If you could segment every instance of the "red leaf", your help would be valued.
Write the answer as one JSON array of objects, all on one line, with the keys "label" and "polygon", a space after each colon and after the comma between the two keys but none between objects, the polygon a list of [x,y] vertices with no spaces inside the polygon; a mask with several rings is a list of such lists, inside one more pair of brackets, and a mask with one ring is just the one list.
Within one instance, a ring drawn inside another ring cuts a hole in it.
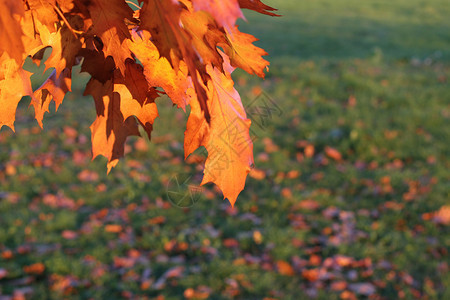
[{"label": "red leaf", "polygon": [[241,8],[250,9],[260,13],[272,16],[280,16],[276,14],[271,11],[277,11],[277,9],[275,9],[261,2],[261,0],[239,0],[239,4]]}]

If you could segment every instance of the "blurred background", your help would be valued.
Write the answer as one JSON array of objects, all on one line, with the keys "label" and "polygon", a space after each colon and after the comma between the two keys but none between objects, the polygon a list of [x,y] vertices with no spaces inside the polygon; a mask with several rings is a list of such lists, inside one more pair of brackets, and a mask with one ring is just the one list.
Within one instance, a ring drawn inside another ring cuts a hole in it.
[{"label": "blurred background", "polygon": [[200,188],[204,158],[202,150],[183,161],[183,138],[187,114],[172,107],[169,99],[163,98],[157,102],[161,117],[155,123],[152,140],[129,138],[126,149],[127,155],[107,177],[105,158],[91,159],[89,127],[95,117],[93,99],[80,96],[88,77],[75,73],[73,91],[68,95],[57,113],[46,114],[43,131],[39,128],[26,101],[22,101],[17,117],[16,134],[5,127],[0,133],[0,299],[361,299],[450,299],[449,251],[450,247],[450,86],[450,6],[447,0],[365,0],[264,1],[280,10],[281,19],[244,11],[248,22],[241,21],[241,30],[259,37],[258,45],[269,52],[270,70],[265,81],[236,70],[234,80],[251,119],[256,169],[252,171],[234,209],[211,184]]}]

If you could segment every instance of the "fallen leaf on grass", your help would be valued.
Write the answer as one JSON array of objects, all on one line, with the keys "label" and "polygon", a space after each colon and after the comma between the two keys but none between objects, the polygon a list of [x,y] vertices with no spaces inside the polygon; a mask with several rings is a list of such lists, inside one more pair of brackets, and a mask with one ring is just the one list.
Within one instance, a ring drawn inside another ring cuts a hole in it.
[{"label": "fallen leaf on grass", "polygon": [[65,239],[72,240],[72,239],[76,239],[78,237],[78,233],[74,231],[68,230],[64,230],[62,233],[62,237]]},{"label": "fallen leaf on grass", "polygon": [[300,176],[300,172],[297,170],[293,170],[289,171],[286,175],[286,178],[290,179],[294,179]]},{"label": "fallen leaf on grass", "polygon": [[340,152],[334,148],[328,146],[326,147],[325,148],[325,154],[332,159],[338,161],[342,160],[342,156]]},{"label": "fallen leaf on grass", "polygon": [[230,238],[223,240],[223,245],[228,248],[232,248],[237,247],[239,246],[239,242],[236,239]]},{"label": "fallen leaf on grass", "polygon": [[211,289],[208,287],[204,286],[200,286],[194,290],[193,288],[189,288],[184,291],[184,296],[188,299],[207,299],[209,296],[211,292]]},{"label": "fallen leaf on grass", "polygon": [[132,268],[135,264],[136,260],[132,258],[124,257],[116,257],[118,256],[114,257],[114,267],[119,268]]},{"label": "fallen leaf on grass", "polygon": [[86,170],[81,171],[78,175],[78,179],[83,182],[94,182],[98,180],[99,179],[99,175],[96,172],[85,169]]},{"label": "fallen leaf on grass", "polygon": [[297,208],[304,210],[317,210],[320,206],[320,205],[317,201],[310,199],[305,199],[307,200],[303,200],[296,205],[296,209]]},{"label": "fallen leaf on grass", "polygon": [[319,266],[321,264],[322,260],[322,258],[318,255],[315,254],[311,255],[309,259],[309,263],[313,266]]},{"label": "fallen leaf on grass", "polygon": [[341,299],[346,300],[357,300],[357,299],[356,295],[352,292],[348,291],[343,291],[340,296]]},{"label": "fallen leaf on grass", "polygon": [[438,211],[434,212],[426,213],[422,214],[422,219],[426,221],[431,220],[432,220],[438,224],[445,225],[450,225],[450,206],[442,206]]},{"label": "fallen leaf on grass", "polygon": [[307,158],[310,158],[314,156],[315,150],[313,145],[307,145],[304,149],[304,153]]},{"label": "fallen leaf on grass", "polygon": [[122,226],[120,225],[114,224],[110,224],[105,226],[105,231],[111,233],[120,233],[122,230]]},{"label": "fallen leaf on grass", "polygon": [[249,176],[257,180],[261,180],[265,178],[266,175],[264,171],[259,169],[254,168],[250,171],[249,175],[251,175]]},{"label": "fallen leaf on grass", "polygon": [[45,271],[45,267],[44,264],[40,263],[36,263],[28,266],[24,266],[23,269],[25,273],[32,274],[41,274]]},{"label": "fallen leaf on grass", "polygon": [[178,242],[178,241],[173,239],[169,241],[164,244],[164,250],[167,252],[180,252],[185,251],[188,249],[189,245],[185,242]]},{"label": "fallen leaf on grass", "polygon": [[313,282],[318,280],[319,278],[319,270],[317,269],[312,269],[308,270],[303,270],[302,273],[302,277],[309,281]]},{"label": "fallen leaf on grass", "polygon": [[341,291],[346,289],[347,287],[347,282],[343,281],[335,281],[337,282],[333,282],[330,287],[332,289],[330,290],[337,291]]},{"label": "fallen leaf on grass", "polygon": [[1,253],[1,258],[6,260],[9,259],[13,258],[13,254],[11,250],[6,250]]},{"label": "fallen leaf on grass", "polygon": [[140,286],[141,290],[148,290],[152,285],[153,281],[151,279],[147,279],[143,281]]},{"label": "fallen leaf on grass", "polygon": [[253,232],[253,239],[256,244],[261,244],[263,240],[263,237],[260,231],[259,232],[258,230]]},{"label": "fallen leaf on grass", "polygon": [[384,206],[385,208],[393,210],[398,211],[403,209],[404,205],[403,203],[398,203],[394,201],[388,201],[384,203]]},{"label": "fallen leaf on grass", "polygon": [[345,256],[341,255],[337,255],[335,258],[335,260],[336,264],[342,267],[346,267],[348,266],[354,261],[352,257]]},{"label": "fallen leaf on grass", "polygon": [[0,268],[0,280],[8,276],[8,271],[6,269],[2,268]]},{"label": "fallen leaf on grass", "polygon": [[434,220],[438,223],[446,225],[450,225],[450,206],[442,206],[439,211],[437,211],[434,217]]},{"label": "fallen leaf on grass", "polygon": [[283,188],[281,191],[281,194],[284,198],[291,199],[293,195],[292,196],[292,191],[291,189],[286,187],[287,188]]},{"label": "fallen leaf on grass", "polygon": [[348,107],[354,107],[356,104],[357,103],[356,98],[354,95],[350,95],[347,102]]},{"label": "fallen leaf on grass", "polygon": [[276,263],[278,271],[281,275],[289,276],[293,276],[295,273],[295,272],[293,268],[289,263],[285,261],[280,260]]},{"label": "fallen leaf on grass", "polygon": [[162,224],[165,223],[166,219],[164,216],[159,216],[152,218],[148,220],[148,223],[152,225],[158,224]]}]

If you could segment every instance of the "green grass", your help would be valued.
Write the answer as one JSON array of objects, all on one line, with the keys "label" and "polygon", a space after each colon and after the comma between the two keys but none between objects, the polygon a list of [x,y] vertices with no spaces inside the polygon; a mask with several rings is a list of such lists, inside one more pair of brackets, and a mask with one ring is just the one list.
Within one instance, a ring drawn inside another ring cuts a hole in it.
[{"label": "green grass", "polygon": [[448,61],[450,57],[450,50],[448,46],[450,42],[450,23],[447,17],[450,13],[450,7],[445,0],[424,1],[424,0],[374,1],[343,0],[345,1],[319,0],[317,1],[268,1],[267,3],[277,7],[282,18],[269,21],[261,21],[260,17],[253,14],[248,14],[249,23],[242,25],[261,39],[260,45],[270,53],[271,61],[275,61],[279,58],[284,57],[291,59],[344,58],[366,57],[380,53],[391,59],[408,60],[412,58],[424,59],[436,57]]},{"label": "green grass", "polygon": [[[39,130],[24,102],[17,117],[16,134],[5,128],[0,134],[0,296],[23,292],[31,299],[139,299],[163,296],[167,299],[181,299],[186,289],[203,290],[212,299],[310,299],[340,299],[356,289],[355,283],[365,283],[375,287],[374,299],[448,299],[450,282],[448,250],[450,246],[449,226],[426,219],[427,214],[447,205],[450,198],[450,125],[450,90],[448,85],[450,66],[450,8],[445,1],[333,1],[329,0],[268,2],[279,8],[283,18],[271,18],[247,14],[249,22],[240,27],[262,39],[258,44],[270,52],[271,70],[264,81],[237,71],[234,76],[245,106],[256,98],[255,88],[260,89],[280,108],[282,114],[274,114],[264,128],[253,127],[256,168],[264,173],[264,179],[249,178],[233,212],[213,186],[208,186],[191,208],[174,207],[166,195],[172,176],[191,177],[190,184],[201,182],[201,168],[196,163],[183,161],[183,137],[186,115],[172,108],[168,99],[157,100],[161,117],[155,122],[153,139],[145,151],[135,138],[129,140],[129,153],[107,177],[104,158],[91,161],[89,124],[95,119],[92,99],[80,97],[84,78],[78,76],[73,93],[67,96],[58,113],[46,114],[43,131]],[[23,267],[42,262],[46,270],[40,274],[27,274]],[[333,147],[341,153],[343,159],[338,162],[326,157],[326,147]],[[180,276],[164,280],[165,271],[177,267],[184,267]],[[305,270],[320,270],[322,277],[315,281],[307,280]],[[292,277],[283,273],[278,261],[285,261],[293,267]],[[338,254],[351,257],[350,265],[337,266]],[[120,224],[122,233],[105,232],[107,224]],[[303,156],[306,143],[314,146],[315,154],[310,158]],[[310,210],[299,205],[303,200],[314,200]],[[339,280],[346,283],[342,290],[333,290]],[[75,232],[75,239],[63,238],[63,233]],[[359,299],[368,298],[361,293],[354,294]]]}]

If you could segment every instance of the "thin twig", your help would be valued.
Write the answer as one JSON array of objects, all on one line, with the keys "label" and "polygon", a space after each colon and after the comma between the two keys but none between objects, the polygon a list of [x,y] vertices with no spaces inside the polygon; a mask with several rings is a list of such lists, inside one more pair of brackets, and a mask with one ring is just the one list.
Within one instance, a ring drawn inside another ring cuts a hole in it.
[{"label": "thin twig", "polygon": [[65,17],[61,11],[56,5],[52,5],[54,9],[62,19],[66,25],[72,33],[76,39],[77,38],[79,37],[75,34],[83,34],[83,32],[81,31],[76,30],[72,28],[68,21]]}]

